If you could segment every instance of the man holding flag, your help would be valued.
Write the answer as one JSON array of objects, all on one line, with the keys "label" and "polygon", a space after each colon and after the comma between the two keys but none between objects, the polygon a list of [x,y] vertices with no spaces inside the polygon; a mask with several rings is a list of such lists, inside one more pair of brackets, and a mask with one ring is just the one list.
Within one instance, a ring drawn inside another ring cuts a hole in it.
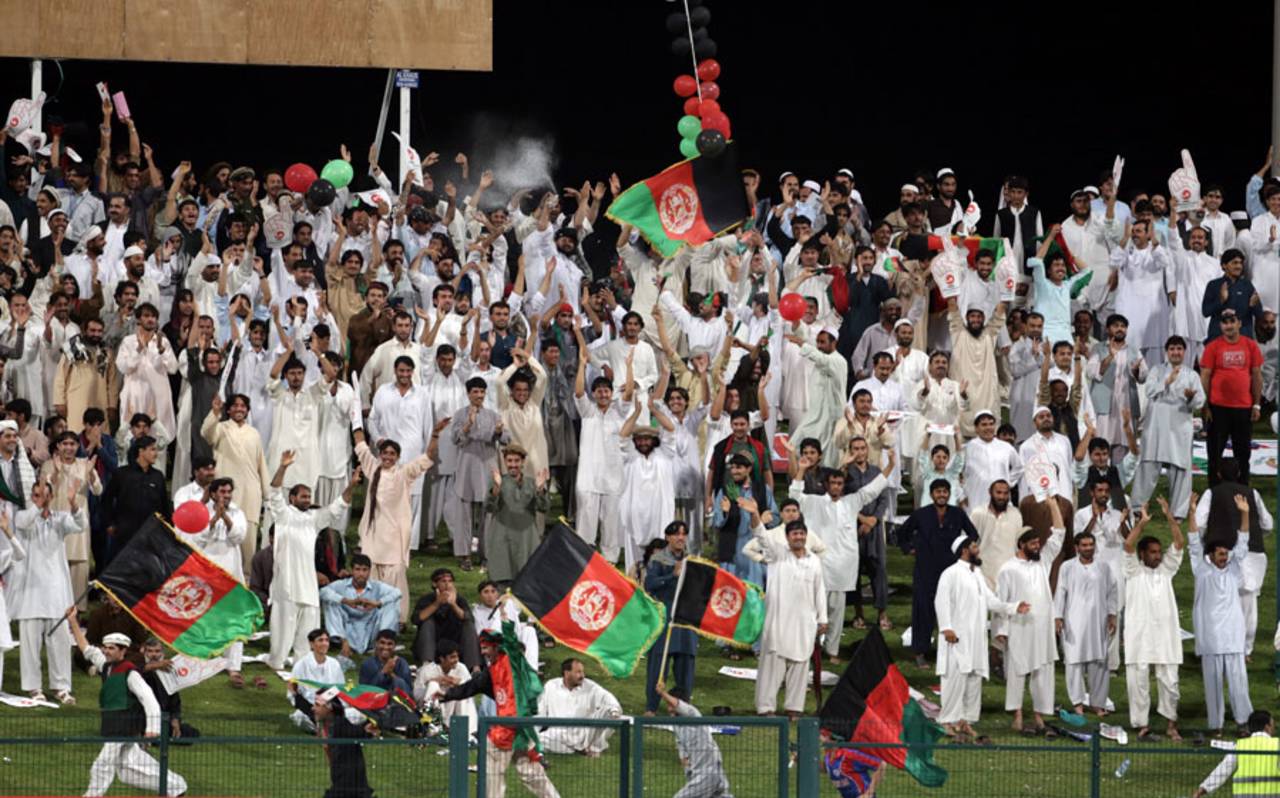
[{"label": "man holding flag", "polygon": [[646,714],[653,715],[657,710],[661,697],[656,686],[666,680],[667,661],[673,666],[676,686],[689,698],[692,694],[698,641],[693,631],[672,626],[673,606],[684,569],[688,542],[688,526],[682,521],[673,521],[667,525],[664,531],[666,546],[651,557],[645,576],[644,589],[652,596],[662,602],[667,611],[667,626],[647,654],[646,671]]}]

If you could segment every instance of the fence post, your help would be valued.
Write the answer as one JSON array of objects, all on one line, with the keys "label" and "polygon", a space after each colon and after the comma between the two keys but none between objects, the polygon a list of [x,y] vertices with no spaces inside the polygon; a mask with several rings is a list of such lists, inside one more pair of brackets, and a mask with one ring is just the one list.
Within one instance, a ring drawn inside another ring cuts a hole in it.
[{"label": "fence post", "polygon": [[469,720],[466,715],[456,714],[450,719],[449,732],[449,749],[448,792],[449,798],[467,798],[468,791],[469,739]]},{"label": "fence post", "polygon": [[168,713],[161,713],[158,743],[159,751],[159,773],[157,794],[165,797],[168,793],[169,760],[170,718]]},{"label": "fence post", "polygon": [[1101,792],[1101,734],[1096,731],[1091,735],[1090,744],[1090,760],[1091,764],[1090,783],[1090,792],[1091,798],[1100,798]]},{"label": "fence post", "polygon": [[818,794],[818,771],[820,755],[819,734],[818,735],[819,719],[815,717],[801,717],[797,723],[797,798],[816,798]]},{"label": "fence post", "polygon": [[790,783],[790,732],[791,722],[786,716],[775,719],[779,722],[778,729],[778,768],[779,772],[778,791],[779,798],[788,798]]},{"label": "fence post", "polygon": [[487,794],[486,780],[487,774],[487,726],[488,716],[479,716],[476,735],[477,747],[477,767],[476,796],[483,796]]},{"label": "fence post", "polygon": [[631,788],[634,798],[644,798],[643,766],[644,722],[642,717],[635,717],[633,733],[631,740],[632,748],[631,762],[632,772]]},{"label": "fence post", "polygon": [[632,721],[628,718],[623,718],[620,730],[620,740],[619,751],[620,755],[619,774],[619,798],[629,798],[630,792],[630,751],[632,732]]}]

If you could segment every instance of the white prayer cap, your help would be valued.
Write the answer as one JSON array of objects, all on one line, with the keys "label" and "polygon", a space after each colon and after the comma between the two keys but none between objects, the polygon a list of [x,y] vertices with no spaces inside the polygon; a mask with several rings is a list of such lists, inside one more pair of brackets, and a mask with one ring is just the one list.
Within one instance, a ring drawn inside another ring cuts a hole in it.
[{"label": "white prayer cap", "polygon": [[794,176],[794,172],[788,171],[783,171],[778,178],[778,182],[781,183],[788,177]]},{"label": "white prayer cap", "polygon": [[93,225],[87,229],[81,238],[81,242],[87,242],[104,235],[102,230],[98,225]]},{"label": "white prayer cap", "polygon": [[1043,412],[1052,414],[1051,409],[1046,405],[1037,405],[1033,411],[1033,419],[1041,413]]},{"label": "white prayer cap", "polygon": [[936,174],[936,179],[939,180],[948,175],[954,176],[955,174],[954,170],[949,167],[942,167]]},{"label": "white prayer cap", "polygon": [[959,549],[973,539],[968,535],[962,533],[955,538],[951,543],[950,548],[953,554],[958,554]]},{"label": "white prayer cap", "polygon": [[47,144],[35,150],[35,154],[44,157],[51,157],[51,144]]},{"label": "white prayer cap", "polygon": [[0,431],[7,430],[12,430],[16,432],[19,430],[16,421],[6,419],[1,421],[0,422]]},{"label": "white prayer cap", "polygon": [[841,168],[837,173],[837,175],[842,175],[847,176],[850,180],[854,180],[854,173],[850,169],[846,168]]},{"label": "white prayer cap", "polygon": [[817,181],[811,180],[805,180],[802,185],[807,188],[813,191],[817,192],[821,192],[821,185]]},{"label": "white prayer cap", "polygon": [[145,257],[145,253],[139,246],[133,245],[123,250],[122,259],[127,259],[133,256],[138,256]]},{"label": "white prayer cap", "polygon": [[1089,192],[1088,187],[1084,188],[1078,189],[1072,192],[1069,198],[1069,201],[1073,201],[1079,196],[1088,196]]},{"label": "white prayer cap", "polygon": [[900,188],[900,192],[905,192],[918,193],[920,192],[919,188],[916,184],[912,183],[904,183]]},{"label": "white prayer cap", "polygon": [[51,221],[54,216],[59,214],[65,216],[67,215],[66,211],[61,208],[55,208],[50,210],[46,217],[46,221]]},{"label": "white prayer cap", "polygon": [[819,332],[825,333],[829,335],[834,339],[839,339],[839,332],[838,328],[830,325],[821,328]]},{"label": "white prayer cap", "polygon": [[118,646],[122,648],[129,648],[132,642],[131,637],[122,633],[115,632],[104,635],[102,641],[103,645],[111,645]]},{"label": "white prayer cap", "polygon": [[1090,185],[1085,185],[1081,190],[1081,191],[1094,195],[1095,197],[1100,195],[1100,190],[1096,186]]},{"label": "white prayer cap", "polygon": [[979,409],[974,415],[974,420],[975,424],[982,416],[990,416],[994,420],[998,420],[998,418],[991,410],[985,409]]},{"label": "white prayer cap", "polygon": [[689,357],[692,358],[700,356],[710,356],[710,348],[706,346],[696,346],[689,349]]},{"label": "white prayer cap", "polygon": [[1243,211],[1231,211],[1228,217],[1233,221],[1248,221],[1249,219],[1247,212]]},{"label": "white prayer cap", "polygon": [[914,327],[913,323],[910,319],[906,318],[899,318],[892,327],[895,332],[899,327],[904,326],[910,326]]},{"label": "white prayer cap", "polygon": [[211,253],[206,255],[206,266],[211,265],[221,265],[222,263],[221,258],[217,255]]}]

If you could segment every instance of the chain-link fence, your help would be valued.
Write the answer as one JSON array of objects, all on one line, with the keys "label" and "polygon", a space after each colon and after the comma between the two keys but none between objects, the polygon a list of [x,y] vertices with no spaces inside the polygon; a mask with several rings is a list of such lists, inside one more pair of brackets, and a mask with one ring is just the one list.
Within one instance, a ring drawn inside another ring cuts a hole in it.
[{"label": "chain-link fence", "polygon": [[[171,793],[184,786],[189,796],[322,796],[339,778],[349,788],[361,769],[369,787],[381,798],[486,796],[495,776],[505,779],[510,795],[528,794],[519,782],[547,778],[564,798],[668,798],[694,780],[724,778],[729,792],[738,798],[840,795],[828,772],[828,757],[841,746],[819,742],[816,719],[751,718],[481,719],[469,736],[457,720],[445,733],[421,740],[392,737],[345,739],[316,737],[296,727],[283,712],[267,711],[250,717],[198,716],[198,737],[188,725],[179,735],[166,721],[162,738],[105,740],[98,735],[98,718],[88,714],[6,713],[0,725],[0,795],[83,795],[106,743],[119,742],[115,784],[108,794],[157,795],[161,773]],[[1136,795],[1164,798],[1188,795],[1233,752],[1214,746],[1176,747],[1131,742],[1124,746],[1096,738],[1082,742],[1063,739],[1053,743],[984,746],[944,743],[931,747],[932,761],[947,774],[942,787],[926,787],[904,769],[881,767],[875,794],[897,798],[978,795],[994,798],[1128,798]],[[537,726],[544,751],[542,762],[508,758],[492,745],[487,732],[496,724]],[[872,776],[876,759],[888,757],[885,746],[858,745],[845,773]],[[1216,783],[1223,795],[1233,788],[1226,772]],[[1275,754],[1237,754],[1238,759]]]}]

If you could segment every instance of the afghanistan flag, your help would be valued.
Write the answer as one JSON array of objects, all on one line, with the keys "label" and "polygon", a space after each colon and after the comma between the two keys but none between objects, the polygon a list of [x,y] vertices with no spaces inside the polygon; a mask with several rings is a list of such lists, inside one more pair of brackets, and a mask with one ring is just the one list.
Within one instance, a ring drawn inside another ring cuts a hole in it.
[{"label": "afghanistan flag", "polygon": [[[502,621],[499,648],[502,653],[489,667],[497,713],[501,717],[529,717],[537,714],[537,703],[543,689],[542,683],[524,655],[524,649],[516,635],[514,622]],[[518,727],[495,725],[490,727],[489,738],[500,750],[540,751],[536,727],[526,725]]]},{"label": "afghanistan flag", "polygon": [[515,598],[546,632],[570,648],[595,658],[612,676],[623,677],[632,673],[642,653],[650,647],[662,630],[665,620],[665,608],[597,553],[571,529],[561,521],[550,530],[516,577],[511,590]]},{"label": "afghanistan flag", "polygon": [[337,697],[350,706],[361,711],[374,711],[384,708],[389,702],[391,695],[387,690],[366,684],[355,685],[333,684],[311,680],[297,679],[297,683],[306,685],[314,689],[319,693],[332,688],[337,689],[338,693]]},{"label": "afghanistan flag", "polygon": [[743,222],[750,211],[737,161],[735,145],[731,142],[720,156],[713,158],[697,156],[669,167],[658,174],[630,187],[614,200],[605,213],[608,218],[620,224],[630,224],[656,249],[666,257],[674,255],[683,244],[699,245]]},{"label": "afghanistan flag", "polygon": [[698,558],[684,560],[683,578],[672,614],[672,623],[679,627],[690,628],[705,636],[744,648],[754,643],[761,634],[765,614],[763,597],[758,587],[743,581],[710,561]]},{"label": "afghanistan flag", "polygon": [[[1074,276],[1080,272],[1081,264],[1077,262],[1066,241],[1060,229],[1055,235],[1046,254],[1046,258],[1059,253],[1066,261],[1068,275]],[[1094,273],[1090,272],[1071,284],[1071,298],[1075,300],[1091,281]],[[1038,244],[1044,241],[1043,237],[1036,240]]]},{"label": "afghanistan flag", "polygon": [[[1000,238],[971,236],[967,237],[952,236],[951,239],[954,244],[967,249],[967,261],[970,268],[974,268],[977,255],[981,250],[990,250],[994,255],[994,260],[997,264],[1005,252],[1006,239]],[[930,233],[928,237],[928,248],[933,251],[942,251],[943,245],[941,237]],[[990,279],[994,279],[994,270]]]},{"label": "afghanistan flag", "polygon": [[216,656],[234,642],[247,639],[263,622],[263,611],[260,601],[245,585],[184,541],[178,539],[172,529],[157,515],[148,519],[125,547],[98,576],[95,583],[154,635],[182,654],[205,659]]},{"label": "afghanistan flag", "polygon": [[933,745],[944,733],[941,727],[928,720],[917,703],[910,698],[907,681],[894,664],[880,630],[874,627],[859,644],[835,688],[820,710],[821,726],[834,736],[850,743],[905,744],[906,748],[873,748],[866,751],[900,769],[904,769],[924,786],[937,787],[946,782],[947,772],[932,761]]}]

